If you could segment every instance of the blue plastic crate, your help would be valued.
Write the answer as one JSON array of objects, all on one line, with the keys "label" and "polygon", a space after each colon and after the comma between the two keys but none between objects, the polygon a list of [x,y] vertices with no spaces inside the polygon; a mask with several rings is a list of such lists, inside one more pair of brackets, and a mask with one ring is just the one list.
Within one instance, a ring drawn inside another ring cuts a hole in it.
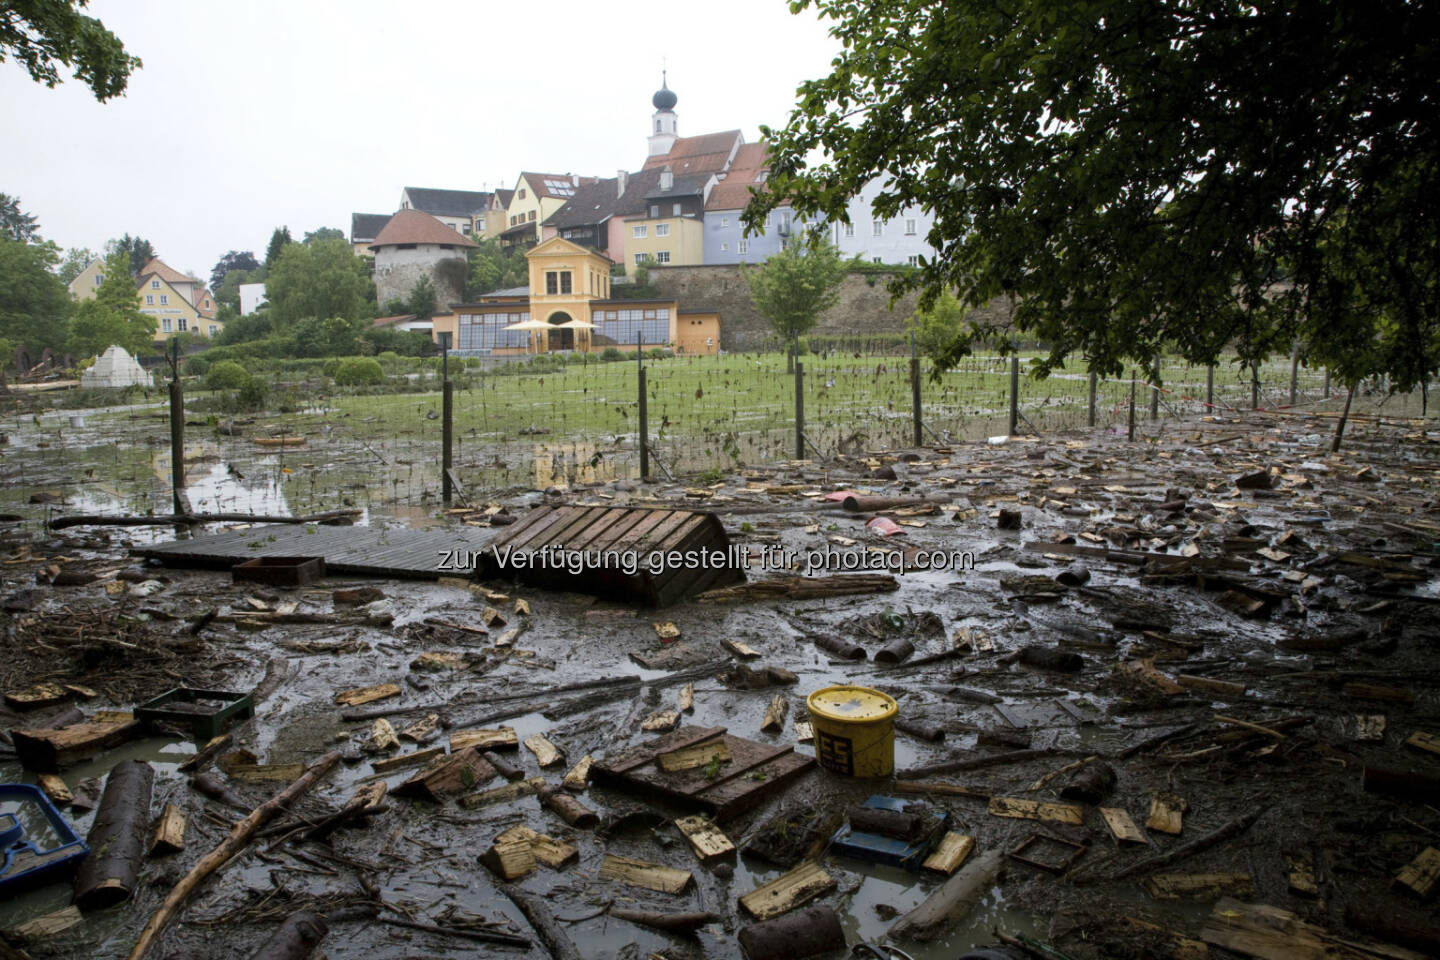
[{"label": "blue plastic crate", "polygon": [[[929,854],[935,839],[942,836],[949,823],[949,813],[942,811],[939,815],[939,827],[927,838],[911,842],[878,834],[853,830],[849,823],[842,825],[832,837],[831,852],[869,862],[892,865],[917,873]],[[880,795],[872,795],[862,805],[867,808],[905,812],[913,801]]]},{"label": "blue plastic crate", "polygon": [[69,823],[39,787],[30,784],[10,783],[0,785],[0,803],[28,805],[43,814],[55,838],[27,838],[23,822],[12,813],[0,814],[0,892],[0,898],[11,897],[43,885],[67,878],[89,852],[88,846],[79,839]]}]

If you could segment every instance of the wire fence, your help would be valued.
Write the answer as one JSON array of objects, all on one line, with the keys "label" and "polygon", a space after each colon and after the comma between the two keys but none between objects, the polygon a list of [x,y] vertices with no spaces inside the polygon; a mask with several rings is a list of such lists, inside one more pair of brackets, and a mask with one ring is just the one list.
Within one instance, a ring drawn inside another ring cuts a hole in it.
[{"label": "wire fence", "polygon": [[[1159,380],[1092,378],[1082,371],[1061,370],[1042,380],[1031,375],[1029,357],[974,356],[934,378],[928,360],[915,361],[890,349],[837,351],[803,356],[798,377],[782,353],[646,358],[606,362],[590,357],[497,360],[393,358],[371,385],[339,386],[335,370],[319,361],[298,362],[258,376],[259,388],[208,389],[204,378],[184,378],[184,510],[299,515],[340,508],[375,509],[410,519],[435,517],[445,503],[447,438],[453,501],[483,501],[495,493],[651,477],[706,477],[798,459],[818,461],[1017,435],[1123,434],[1148,439],[1205,416],[1227,418],[1258,409],[1274,412],[1334,412],[1344,404],[1344,394],[1322,371],[1282,360],[1253,371],[1229,360],[1209,369],[1166,360]],[[169,406],[164,388],[123,391],[11,392],[0,401],[0,512],[30,520],[46,510],[154,515],[172,510]],[[1425,410],[1424,394],[1391,395],[1379,384],[1358,390],[1353,412],[1397,418],[1420,417]],[[447,418],[443,386],[447,372],[452,396]]]}]

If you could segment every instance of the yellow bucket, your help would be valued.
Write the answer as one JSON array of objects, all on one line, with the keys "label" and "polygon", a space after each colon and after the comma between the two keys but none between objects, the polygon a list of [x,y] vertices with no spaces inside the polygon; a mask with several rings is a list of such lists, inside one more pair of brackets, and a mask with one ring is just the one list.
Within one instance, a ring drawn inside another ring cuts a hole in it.
[{"label": "yellow bucket", "polygon": [[894,742],[893,721],[898,712],[897,702],[885,693],[861,686],[839,685],[819,689],[808,696],[807,705],[813,726],[817,760],[822,767],[840,775],[861,778],[889,777],[894,770]]}]

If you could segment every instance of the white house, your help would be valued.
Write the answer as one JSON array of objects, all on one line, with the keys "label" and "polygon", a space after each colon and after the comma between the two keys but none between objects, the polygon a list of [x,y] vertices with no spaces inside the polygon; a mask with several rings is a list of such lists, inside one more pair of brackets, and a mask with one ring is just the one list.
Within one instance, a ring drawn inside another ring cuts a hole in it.
[{"label": "white house", "polygon": [[844,257],[860,256],[862,260],[873,263],[918,265],[918,257],[923,254],[928,259],[934,256],[935,251],[928,241],[928,235],[934,224],[934,216],[918,208],[905,208],[898,216],[888,219],[879,217],[873,210],[874,200],[882,190],[882,182],[878,179],[865,184],[860,193],[850,199],[847,208],[850,223],[831,223],[832,238]]},{"label": "white house", "polygon": [[239,284],[238,288],[240,303],[240,315],[245,316],[253,314],[261,305],[267,303],[266,292],[266,286],[264,282]]}]

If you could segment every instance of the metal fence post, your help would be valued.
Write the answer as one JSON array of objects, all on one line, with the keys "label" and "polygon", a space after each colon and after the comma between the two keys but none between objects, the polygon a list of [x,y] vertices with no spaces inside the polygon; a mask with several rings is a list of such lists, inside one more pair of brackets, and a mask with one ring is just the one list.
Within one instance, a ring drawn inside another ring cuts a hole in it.
[{"label": "metal fence post", "polygon": [[796,460],[806,459],[804,425],[804,401],[803,392],[804,372],[803,363],[799,360],[798,343],[795,352],[796,358],[794,364],[795,392],[795,430]]},{"label": "metal fence post", "polygon": [[1152,422],[1158,420],[1160,392],[1159,385],[1160,377],[1161,357],[1157,353],[1155,361],[1155,369],[1152,377],[1149,418]]},{"label": "metal fence post", "polygon": [[647,372],[643,365],[643,331],[637,331],[638,428],[639,433],[640,475],[642,481],[649,479],[648,420],[647,387]]},{"label": "metal fence post", "polygon": [[1019,411],[1018,402],[1019,374],[1019,355],[1013,355],[1011,359],[1009,408],[1008,435],[1012,436],[1016,435]]},{"label": "metal fence post", "polygon": [[1088,407],[1087,420],[1088,426],[1093,428],[1096,424],[1097,416],[1097,394],[1098,378],[1096,373],[1092,369],[1088,376]]},{"label": "metal fence post", "polygon": [[189,514],[188,498],[185,491],[184,438],[185,421],[183,388],[179,372],[179,341],[172,339],[172,379],[169,385],[170,431],[172,462],[172,497],[175,514]]},{"label": "metal fence post", "polygon": [[1136,372],[1132,367],[1132,375],[1130,383],[1129,409],[1128,430],[1128,441],[1133,442],[1135,434],[1136,414],[1136,383],[1137,381]]},{"label": "metal fence post", "polygon": [[1260,400],[1260,388],[1259,367],[1258,363],[1252,363],[1252,410],[1259,410]]},{"label": "metal fence post", "polygon": [[1207,364],[1206,399],[1207,412],[1213,410],[1214,400],[1214,383],[1215,365],[1214,362]]},{"label": "metal fence post", "polygon": [[916,355],[914,334],[912,330],[910,337],[911,356],[910,361],[910,369],[912,396],[913,430],[913,440],[914,446],[918,447],[922,445],[922,417],[920,371],[920,360]]},{"label": "metal fence post", "polygon": [[1324,371],[1324,398],[1328,400],[1331,395],[1331,372],[1327,366]]},{"label": "metal fence post", "polygon": [[1299,358],[1298,351],[1298,343],[1292,348],[1291,361],[1289,403],[1292,407],[1296,405],[1298,397],[1297,388]]},{"label": "metal fence post", "polygon": [[453,385],[448,375],[448,351],[450,344],[450,334],[442,331],[439,335],[442,352],[442,500],[447,509],[451,504],[454,492],[452,480],[453,458]]}]

